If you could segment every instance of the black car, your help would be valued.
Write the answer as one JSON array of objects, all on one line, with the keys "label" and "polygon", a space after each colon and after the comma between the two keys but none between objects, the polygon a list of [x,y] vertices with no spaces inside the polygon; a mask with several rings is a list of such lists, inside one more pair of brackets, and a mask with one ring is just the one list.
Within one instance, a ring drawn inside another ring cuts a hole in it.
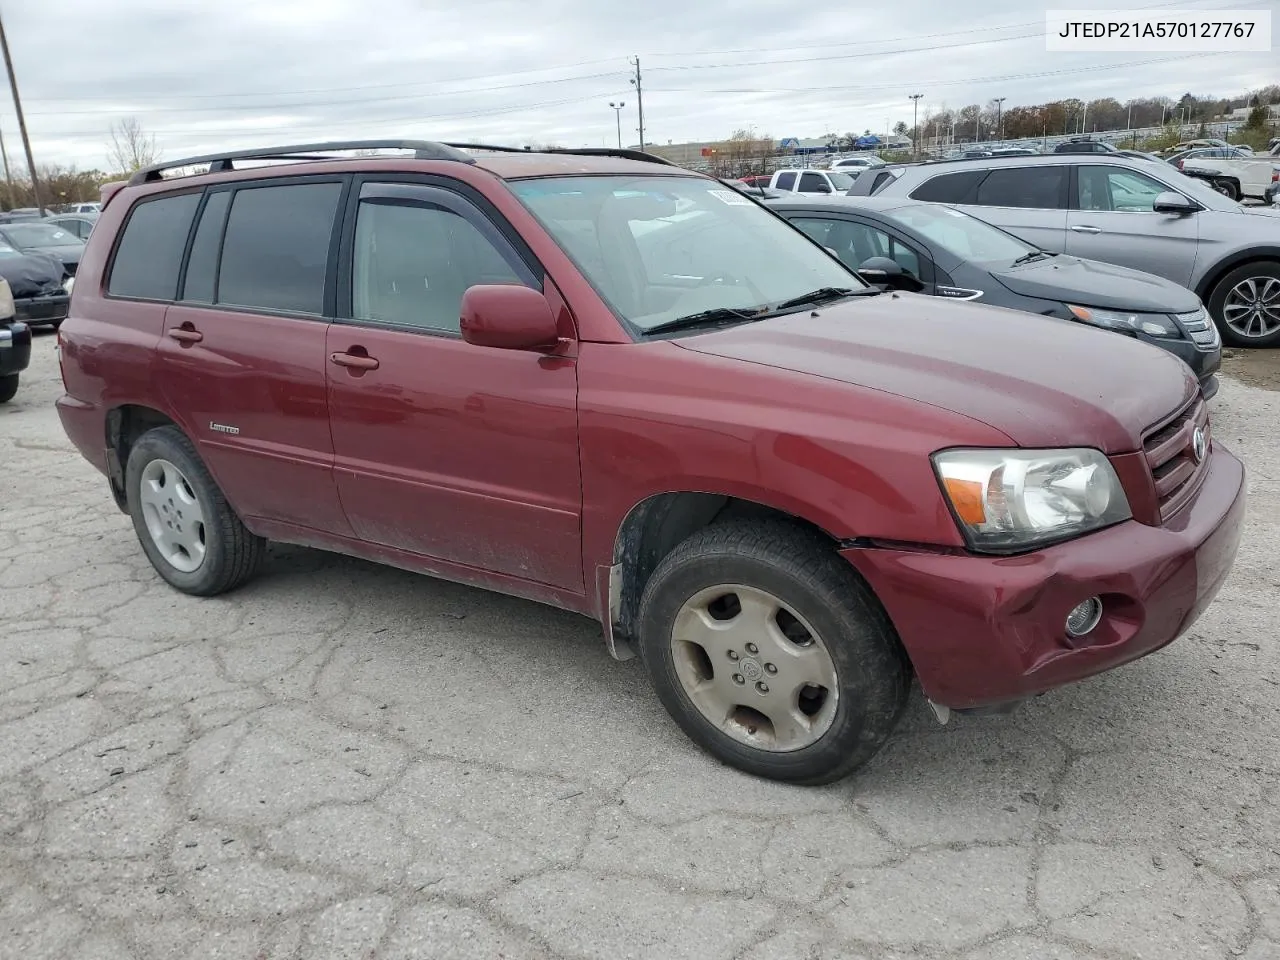
[{"label": "black car", "polygon": [[1075,154],[1100,153],[1115,153],[1119,150],[1110,143],[1085,137],[1083,138],[1076,138],[1057,144],[1054,148],[1054,153],[1071,153]]},{"label": "black car", "polygon": [[17,319],[31,325],[47,324],[57,327],[67,315],[70,296],[63,263],[58,258],[39,253],[25,254],[0,240],[0,277],[8,283],[12,296]]},{"label": "black car", "polygon": [[1201,382],[1206,399],[1218,391],[1215,374],[1221,362],[1221,339],[1198,296],[1170,280],[1124,267],[1046,252],[992,225],[949,206],[894,198],[826,197],[766,201],[769,206],[827,248],[869,282],[953,299],[976,300],[1064,321],[1083,322],[1154,344],[1185,360]]},{"label": "black car", "polygon": [[15,319],[13,308],[8,304],[9,295],[0,281],[0,404],[9,401],[17,392],[21,372],[28,366],[31,352],[31,332],[27,325]]},{"label": "black car", "polygon": [[0,239],[13,248],[27,254],[38,254],[54,257],[63,264],[66,276],[74,277],[85,246],[85,241],[66,229],[43,222],[0,223]]}]

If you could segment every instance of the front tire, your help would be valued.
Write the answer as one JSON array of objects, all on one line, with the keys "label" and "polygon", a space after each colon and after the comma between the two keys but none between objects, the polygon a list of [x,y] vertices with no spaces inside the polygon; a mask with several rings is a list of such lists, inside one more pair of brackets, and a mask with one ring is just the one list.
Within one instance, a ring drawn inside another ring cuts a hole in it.
[{"label": "front tire", "polygon": [[1280,263],[1272,261],[1259,261],[1243,265],[1231,271],[1216,284],[1208,299],[1208,310],[1219,328],[1224,342],[1234,347],[1271,347],[1280,345]]},{"label": "front tire", "polygon": [[639,612],[639,647],[659,699],[687,736],[723,763],[757,776],[801,784],[819,784],[841,779],[867,762],[884,744],[905,708],[910,682],[910,666],[884,611],[867,586],[821,536],[783,521],[735,521],[714,525],[691,535],[661,561],[645,588]]},{"label": "front tire", "polygon": [[265,541],[248,531],[226,501],[189,439],[176,427],[155,427],[142,436],[130,451],[126,469],[126,490],[129,512],[140,543],[156,571],[177,590],[196,596],[211,596],[227,592],[243,584],[257,572],[265,552]]},{"label": "front tire", "polygon": [[0,378],[0,403],[5,403],[9,401],[16,395],[19,385],[19,374],[12,374]]}]

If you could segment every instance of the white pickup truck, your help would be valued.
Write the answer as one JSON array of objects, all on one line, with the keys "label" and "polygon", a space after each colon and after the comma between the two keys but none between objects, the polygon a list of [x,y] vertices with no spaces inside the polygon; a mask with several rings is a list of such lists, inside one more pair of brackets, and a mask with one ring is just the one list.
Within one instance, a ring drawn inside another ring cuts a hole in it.
[{"label": "white pickup truck", "polygon": [[848,173],[835,170],[787,169],[776,171],[773,175],[769,187],[774,190],[804,194],[825,194],[844,195],[852,186],[855,178]]},{"label": "white pickup truck", "polygon": [[1222,159],[1199,158],[1183,161],[1182,173],[1206,180],[1218,191],[1236,200],[1248,198],[1264,199],[1272,185],[1280,181],[1280,143],[1267,154],[1248,158]]}]

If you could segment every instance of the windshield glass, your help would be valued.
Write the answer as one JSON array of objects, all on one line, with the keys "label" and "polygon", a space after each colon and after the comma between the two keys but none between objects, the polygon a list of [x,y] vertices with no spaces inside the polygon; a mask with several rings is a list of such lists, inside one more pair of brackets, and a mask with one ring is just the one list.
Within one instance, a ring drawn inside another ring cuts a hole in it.
[{"label": "windshield glass", "polygon": [[888,216],[911,228],[944,250],[965,261],[986,265],[1007,264],[1038,249],[1024,241],[972,216],[955,209],[940,205],[919,205],[901,208],[887,212]]},{"label": "windshield glass", "polygon": [[837,171],[830,171],[828,175],[834,188],[841,191],[846,191],[851,188],[854,182],[854,178],[849,174]]},{"label": "windshield glass", "polygon": [[31,248],[52,247],[73,245],[84,242],[66,230],[48,224],[14,224],[4,227],[5,235],[9,241],[19,247]]},{"label": "windshield glass", "polygon": [[510,182],[511,189],[539,220],[617,314],[642,332],[674,319],[721,308],[754,312],[824,287],[863,289],[866,284],[800,232],[744,195],[713,180],[692,177],[634,176],[547,177]]}]

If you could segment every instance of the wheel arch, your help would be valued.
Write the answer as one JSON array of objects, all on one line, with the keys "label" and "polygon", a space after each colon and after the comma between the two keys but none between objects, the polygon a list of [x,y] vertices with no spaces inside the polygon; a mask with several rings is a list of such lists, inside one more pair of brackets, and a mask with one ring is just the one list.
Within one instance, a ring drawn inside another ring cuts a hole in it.
[{"label": "wheel arch", "polygon": [[1207,302],[1214,289],[1228,273],[1237,268],[1253,262],[1272,263],[1280,264],[1280,245],[1269,244],[1258,246],[1253,246],[1230,255],[1215,263],[1211,269],[1207,271],[1197,285],[1195,291],[1202,301]]},{"label": "wheel arch", "polygon": [[124,403],[114,407],[108,411],[105,422],[108,477],[113,497],[120,511],[128,513],[127,498],[124,481],[124,467],[134,444],[148,431],[157,427],[170,426],[182,430],[181,425],[168,415],[156,408],[141,404]]}]

